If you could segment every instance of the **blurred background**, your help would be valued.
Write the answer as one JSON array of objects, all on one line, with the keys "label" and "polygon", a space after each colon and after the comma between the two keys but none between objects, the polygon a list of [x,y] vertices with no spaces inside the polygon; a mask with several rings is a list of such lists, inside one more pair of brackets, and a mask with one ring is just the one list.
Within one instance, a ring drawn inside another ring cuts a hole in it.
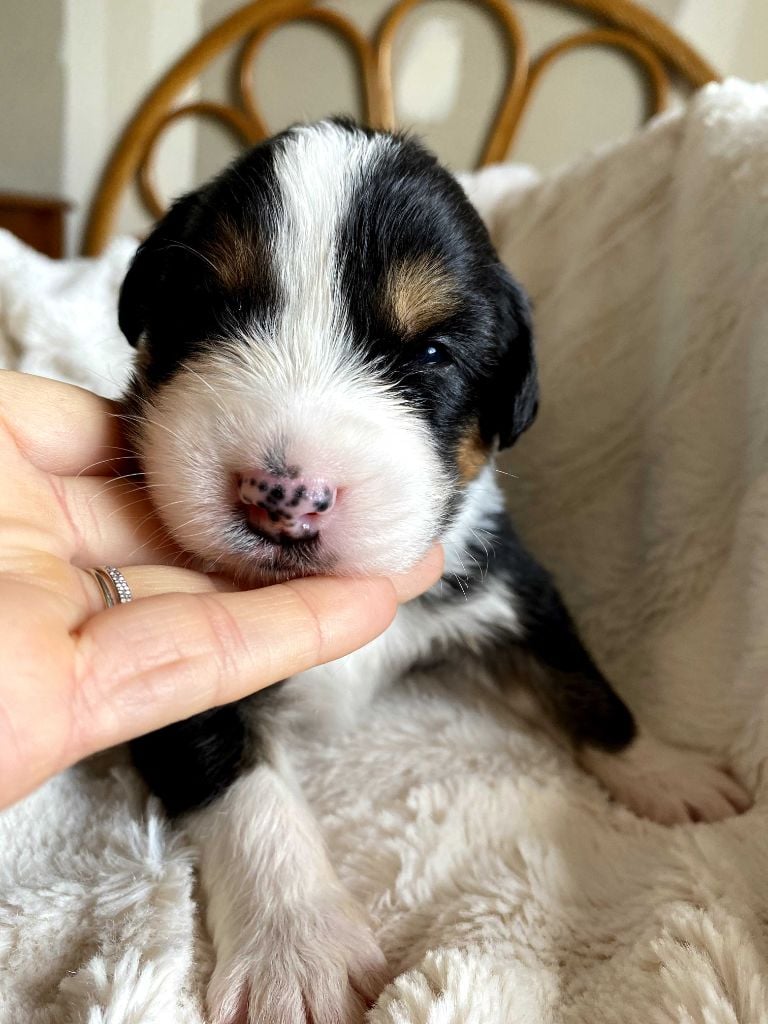
[{"label": "blurred background", "polygon": [[[77,253],[89,204],[110,151],[143,96],[176,59],[209,28],[242,4],[235,0],[0,0],[0,82],[5,100],[0,111],[0,191],[66,200],[64,252]],[[472,167],[506,74],[506,53],[495,21],[479,5],[463,0],[434,0],[413,11],[399,35],[395,53],[395,105],[400,125],[414,126],[454,169]],[[645,96],[639,75],[615,52],[593,48],[567,55],[542,78],[511,157],[547,170],[600,143],[628,132],[643,120]],[[290,122],[340,112],[361,114],[355,59],[334,36],[316,27],[298,23],[277,30],[267,42],[254,68],[253,87],[268,125],[276,131]],[[721,73],[758,81],[768,79],[768,0],[646,0],[645,5],[686,39]],[[216,124],[191,118],[173,125],[164,135],[158,154],[158,182],[164,196],[174,197],[222,166],[237,150],[237,142]],[[588,25],[581,15],[544,0],[514,0],[533,53],[558,37]],[[187,98],[227,99],[232,75],[232,53],[216,61],[189,93]],[[338,0],[328,5],[351,18],[369,35],[393,0]],[[123,205],[118,230],[141,234],[148,220],[134,195]]]}]

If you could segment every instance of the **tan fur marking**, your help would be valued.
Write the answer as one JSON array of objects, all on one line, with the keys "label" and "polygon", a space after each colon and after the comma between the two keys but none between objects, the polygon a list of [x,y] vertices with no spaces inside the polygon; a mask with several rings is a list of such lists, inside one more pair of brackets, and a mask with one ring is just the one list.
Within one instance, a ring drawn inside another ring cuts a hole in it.
[{"label": "tan fur marking", "polygon": [[460,440],[457,449],[457,464],[461,481],[466,484],[475,479],[487,461],[489,454],[489,447],[483,442],[477,424],[473,424]]},{"label": "tan fur marking", "polygon": [[224,287],[233,290],[255,282],[261,275],[260,263],[263,258],[263,248],[256,239],[247,237],[239,226],[228,218],[223,218],[219,223],[217,232],[208,241],[205,247],[204,254],[211,264]]},{"label": "tan fur marking", "polygon": [[407,336],[412,336],[437,323],[455,311],[459,304],[456,282],[438,261],[430,257],[419,257],[406,260],[391,269],[387,276],[385,291],[385,301],[397,327]]}]

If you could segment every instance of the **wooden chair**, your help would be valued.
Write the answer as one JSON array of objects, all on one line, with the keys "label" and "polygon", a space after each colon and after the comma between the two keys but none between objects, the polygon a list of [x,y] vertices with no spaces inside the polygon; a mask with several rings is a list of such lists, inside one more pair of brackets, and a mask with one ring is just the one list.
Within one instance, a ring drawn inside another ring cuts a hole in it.
[{"label": "wooden chair", "polygon": [[[154,180],[154,153],[159,139],[170,124],[189,116],[211,117],[231,129],[245,146],[253,144],[271,135],[251,89],[253,64],[268,36],[285,23],[300,21],[317,23],[338,34],[353,51],[359,67],[367,123],[375,127],[396,128],[392,83],[392,46],[405,18],[414,8],[430,0],[397,0],[386,12],[373,39],[367,38],[353,22],[316,0],[257,0],[242,7],[213,28],[179,59],[147,96],[120,139],[105,170],[91,209],[85,237],[84,254],[98,254],[113,232],[121,201],[132,182],[136,179],[143,204],[154,218],[163,215],[164,205]],[[665,109],[671,79],[694,89],[719,78],[715,70],[665,24],[632,0],[542,0],[585,13],[593,26],[559,40],[531,58],[513,0],[472,0],[474,6],[483,8],[498,22],[508,53],[507,75],[502,97],[487,134],[479,166],[503,160],[510,154],[522,117],[541,76],[564,54],[582,47],[609,47],[625,53],[645,74],[649,88],[649,116]],[[206,100],[180,104],[179,97],[221,53],[241,46],[237,61],[238,95],[230,105]]]}]

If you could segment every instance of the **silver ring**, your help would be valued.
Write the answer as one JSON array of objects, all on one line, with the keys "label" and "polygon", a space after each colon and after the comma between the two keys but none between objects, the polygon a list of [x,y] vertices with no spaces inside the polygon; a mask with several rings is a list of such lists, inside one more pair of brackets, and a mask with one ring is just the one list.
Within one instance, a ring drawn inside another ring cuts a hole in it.
[{"label": "silver ring", "polygon": [[125,604],[134,599],[129,585],[120,570],[112,566],[93,567],[89,571],[98,584],[105,602],[106,608],[110,608],[118,604]]}]

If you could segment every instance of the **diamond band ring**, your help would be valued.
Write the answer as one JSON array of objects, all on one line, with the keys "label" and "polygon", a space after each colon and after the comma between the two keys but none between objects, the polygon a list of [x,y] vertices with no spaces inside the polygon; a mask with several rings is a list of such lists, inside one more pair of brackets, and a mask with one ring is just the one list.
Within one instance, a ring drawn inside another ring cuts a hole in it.
[{"label": "diamond band ring", "polygon": [[105,607],[109,608],[119,604],[129,603],[133,597],[130,587],[120,570],[112,566],[93,567],[89,571],[98,584],[105,602]]}]

